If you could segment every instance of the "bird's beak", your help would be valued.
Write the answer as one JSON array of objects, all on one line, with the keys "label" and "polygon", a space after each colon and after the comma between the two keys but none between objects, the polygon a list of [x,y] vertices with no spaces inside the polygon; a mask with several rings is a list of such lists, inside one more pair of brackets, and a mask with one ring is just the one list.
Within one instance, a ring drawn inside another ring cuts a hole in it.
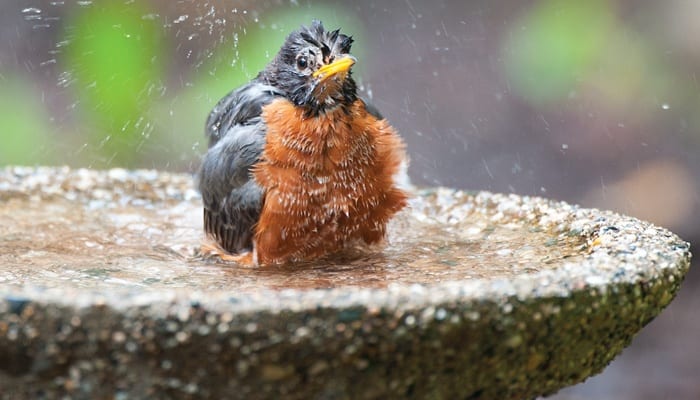
[{"label": "bird's beak", "polygon": [[315,78],[319,78],[322,82],[330,77],[340,74],[346,74],[349,70],[355,63],[357,61],[356,58],[350,55],[345,55],[339,58],[338,58],[331,63],[324,65],[311,75]]}]

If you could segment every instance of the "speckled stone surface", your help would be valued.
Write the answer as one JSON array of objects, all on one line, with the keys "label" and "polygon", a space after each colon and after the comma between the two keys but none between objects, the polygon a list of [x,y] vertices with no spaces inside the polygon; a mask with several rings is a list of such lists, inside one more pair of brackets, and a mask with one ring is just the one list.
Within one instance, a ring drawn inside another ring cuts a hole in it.
[{"label": "speckled stone surface", "polygon": [[[630,341],[632,337],[673,299],[690,264],[689,245],[667,230],[624,216],[531,197],[433,189],[416,193],[415,211],[441,225],[481,218],[498,225],[522,221],[529,229],[549,231],[562,242],[536,244],[557,252],[559,246],[572,246],[555,266],[504,275],[414,283],[398,281],[376,287],[341,285],[319,288],[261,288],[257,290],[152,287],[144,286],[106,287],[74,284],[42,285],[28,276],[0,275],[0,399],[107,398],[284,399],[526,399],[553,392],[601,371]],[[7,168],[0,173],[0,209],[19,196],[40,203],[54,197],[75,201],[76,207],[108,207],[112,201],[175,207],[180,202],[198,202],[188,176],[142,171],[116,170],[101,172],[83,170]],[[15,255],[0,270],[31,263],[31,248],[26,259]],[[0,230],[0,241],[20,240],[17,234]],[[25,235],[39,234],[28,228]]]}]

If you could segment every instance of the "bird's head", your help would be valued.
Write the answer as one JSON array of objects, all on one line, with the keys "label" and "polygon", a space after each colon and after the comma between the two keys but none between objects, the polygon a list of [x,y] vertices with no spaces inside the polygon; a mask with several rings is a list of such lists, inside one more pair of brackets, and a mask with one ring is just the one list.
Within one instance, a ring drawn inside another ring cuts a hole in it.
[{"label": "bird's head", "polygon": [[353,38],[337,31],[326,31],[321,22],[315,20],[310,27],[304,26],[287,37],[278,54],[259,75],[259,79],[283,91],[288,99],[297,105],[306,108],[312,113],[317,113],[342,104],[350,104],[357,98],[356,85],[351,76],[351,68],[356,60],[350,53]]}]

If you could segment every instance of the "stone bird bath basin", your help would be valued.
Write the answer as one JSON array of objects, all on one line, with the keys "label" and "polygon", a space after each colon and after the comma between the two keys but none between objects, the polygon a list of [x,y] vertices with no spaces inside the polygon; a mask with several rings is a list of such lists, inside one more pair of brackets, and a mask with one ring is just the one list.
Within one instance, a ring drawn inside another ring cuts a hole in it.
[{"label": "stone bird bath basin", "polygon": [[672,300],[690,264],[689,245],[672,233],[636,219],[538,198],[436,189],[415,191],[410,210],[402,213],[390,226],[390,243],[382,253],[352,252],[313,264],[264,268],[242,268],[199,258],[195,251],[201,239],[201,208],[189,176],[148,171],[101,171],[14,167],[0,173],[0,397],[9,399],[60,398],[191,398],[322,399],[401,398],[526,399],[554,392],[602,370],[630,341],[634,335]]}]

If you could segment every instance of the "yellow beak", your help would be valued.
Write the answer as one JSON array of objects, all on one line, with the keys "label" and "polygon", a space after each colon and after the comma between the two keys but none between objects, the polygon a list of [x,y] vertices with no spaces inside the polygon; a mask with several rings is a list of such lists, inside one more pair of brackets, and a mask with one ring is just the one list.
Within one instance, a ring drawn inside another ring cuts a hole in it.
[{"label": "yellow beak", "polygon": [[311,75],[315,78],[319,78],[323,81],[332,76],[342,73],[347,73],[351,67],[355,64],[356,58],[352,56],[348,55],[341,56],[343,57],[338,58],[331,63],[324,65]]}]

